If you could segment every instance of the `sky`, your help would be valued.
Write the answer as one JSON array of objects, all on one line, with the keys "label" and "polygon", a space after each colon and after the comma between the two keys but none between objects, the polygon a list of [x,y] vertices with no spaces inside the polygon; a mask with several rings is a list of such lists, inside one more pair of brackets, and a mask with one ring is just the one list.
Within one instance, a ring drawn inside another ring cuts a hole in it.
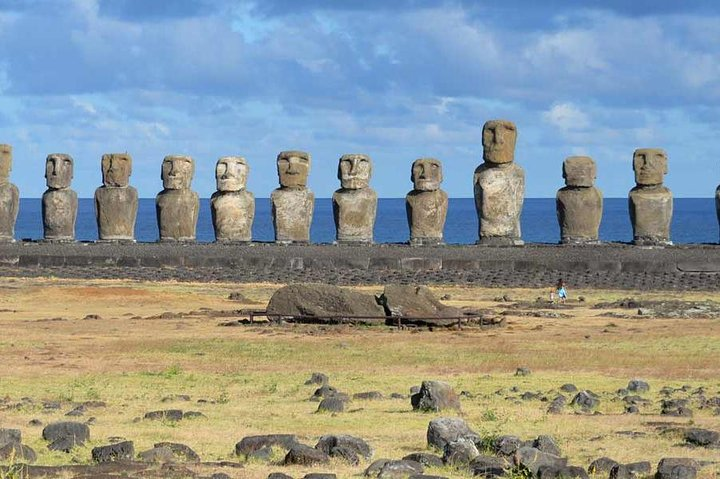
[{"label": "sky", "polygon": [[473,170],[482,162],[481,127],[487,119],[511,119],[518,127],[515,161],[526,170],[526,197],[552,197],[562,185],[562,161],[569,155],[590,155],[598,165],[597,185],[607,197],[625,197],[633,186],[632,155],[635,148],[654,147],[666,149],[670,167],[665,183],[677,197],[712,197],[720,179],[720,4],[714,0],[491,0],[303,0],[215,1],[209,0],[0,0],[0,142],[14,145],[13,181],[25,197],[40,197],[45,189],[44,160],[49,153],[69,153],[75,160],[74,190],[88,198],[101,183],[100,160],[103,153],[129,152],[134,160],[132,182],[142,197],[153,197],[161,190],[160,167],[164,155],[189,154],[197,162],[193,189],[206,198],[215,190],[214,167],[219,156],[244,155],[250,166],[248,189],[261,199],[278,186],[275,159],[279,151],[297,149],[312,153],[309,186],[318,197],[329,197],[338,187],[337,160],[344,153],[367,153],[374,161],[372,185],[381,197],[402,197],[411,189],[410,166],[417,157],[436,157],[444,163],[444,188],[451,197],[471,197]]}]

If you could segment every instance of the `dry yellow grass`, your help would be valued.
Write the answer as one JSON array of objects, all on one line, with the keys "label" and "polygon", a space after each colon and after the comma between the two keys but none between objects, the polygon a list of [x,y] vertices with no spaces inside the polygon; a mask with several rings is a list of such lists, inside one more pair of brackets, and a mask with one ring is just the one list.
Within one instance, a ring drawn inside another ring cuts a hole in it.
[{"label": "dry yellow grass", "polygon": [[[412,413],[407,398],[351,402],[350,411],[339,415],[316,414],[317,403],[307,401],[314,387],[302,385],[314,370],[327,373],[333,385],[350,394],[370,390],[405,393],[424,379],[442,379],[474,396],[463,400],[463,416],[477,431],[487,435],[514,434],[527,438],[546,433],[555,436],[573,463],[585,466],[593,459],[605,455],[620,461],[650,460],[655,463],[664,456],[716,459],[717,451],[683,447],[679,438],[660,434],[648,422],[668,419],[648,413],[659,411],[659,405],[650,406],[643,415],[622,415],[622,402],[603,400],[600,415],[546,415],[547,404],[539,401],[516,402],[504,399],[513,385],[524,391],[550,391],[567,382],[605,394],[625,386],[630,378],[643,377],[654,387],[649,397],[657,401],[657,392],[663,385],[706,387],[710,395],[720,395],[720,320],[666,320],[609,318],[590,308],[594,303],[634,295],[615,291],[573,291],[574,296],[584,295],[588,300],[569,312],[573,318],[547,319],[508,316],[506,327],[492,330],[418,331],[357,327],[269,326],[218,327],[230,318],[215,317],[209,312],[259,306],[227,300],[228,293],[237,291],[254,301],[266,302],[278,285],[248,285],[30,279],[1,279],[0,284],[0,361],[4,366],[0,391],[8,403],[18,403],[22,397],[31,397],[35,404],[1,411],[2,426],[22,429],[25,442],[39,452],[39,464],[57,464],[89,460],[91,446],[106,444],[112,435],[134,440],[137,451],[150,448],[154,442],[169,441],[188,443],[206,460],[233,460],[233,445],[245,435],[268,433],[294,433],[311,445],[324,433],[346,433],[363,437],[376,448],[375,457],[399,458],[411,452],[426,450],[425,431],[433,415]],[[91,444],[68,455],[48,452],[40,436],[41,428],[27,425],[34,417],[45,423],[64,419],[73,402],[102,399],[108,407],[92,409],[84,417],[95,416]],[[495,308],[498,290],[438,286],[437,294],[451,294],[450,305]],[[170,423],[135,420],[148,411],[169,408],[201,411],[207,418]],[[265,478],[270,470],[286,470],[296,478],[313,468],[281,468],[252,463],[240,471],[225,471],[238,477]],[[720,430],[720,417],[699,409],[693,419],[669,419],[677,423]],[[547,291],[503,290],[515,299],[533,300]],[[335,463],[330,468],[345,478],[362,470]],[[686,293],[677,298],[720,300],[719,294]],[[178,319],[146,319],[164,312],[193,313]],[[190,394],[192,401],[160,402],[171,394]],[[60,410],[46,411],[40,403],[51,400],[64,402]],[[530,367],[532,376],[518,378],[513,375],[517,366]],[[668,298],[668,293],[642,293],[643,299]],[[646,435],[632,438],[621,431],[638,431]],[[718,469],[708,468],[702,474],[710,478]],[[87,315],[99,315],[102,319],[83,319]],[[376,293],[381,287],[361,288]]]}]

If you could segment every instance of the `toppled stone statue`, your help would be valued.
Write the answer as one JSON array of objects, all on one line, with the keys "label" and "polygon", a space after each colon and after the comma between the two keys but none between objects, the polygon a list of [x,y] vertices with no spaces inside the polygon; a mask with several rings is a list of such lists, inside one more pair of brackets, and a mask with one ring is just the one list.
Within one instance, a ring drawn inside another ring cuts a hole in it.
[{"label": "toppled stone statue", "polygon": [[198,194],[190,189],[194,171],[194,160],[188,156],[171,155],[164,158],[161,169],[161,176],[164,189],[156,196],[156,210],[160,241],[164,242],[187,241],[194,241],[196,236],[196,227],[198,218],[199,204]]},{"label": "toppled stone statue", "polygon": [[525,177],[523,168],[513,162],[517,133],[516,127],[512,122],[504,120],[492,120],[485,123],[483,130],[483,155],[484,163],[477,167],[474,176],[474,194],[479,223],[479,243],[491,245],[521,245],[520,216],[524,199]]},{"label": "toppled stone statue", "polygon": [[448,194],[439,187],[443,179],[442,163],[434,158],[420,158],[413,162],[411,170],[411,180],[415,188],[406,195],[406,210],[410,233],[410,244],[414,246],[425,245],[435,245],[443,243],[443,233],[448,207]]},{"label": "toppled stone statue", "polygon": [[244,157],[229,156],[220,158],[217,163],[215,172],[216,176],[217,191],[211,196],[211,211],[216,240],[220,242],[249,242],[252,238],[252,227],[255,211],[255,202],[254,195],[246,189],[249,167]]},{"label": "toppled stone statue", "polygon": [[673,209],[673,199],[671,191],[663,185],[663,176],[668,173],[667,155],[662,149],[656,149],[645,148],[635,150],[633,157],[633,167],[635,174],[636,187],[629,192],[629,207],[630,217],[633,229],[633,243],[637,245],[667,245],[672,244],[670,240],[670,226]]},{"label": "toppled stone statue", "polygon": [[276,243],[308,243],[310,239],[310,228],[314,207],[314,193],[306,187],[312,159],[308,153],[300,151],[282,151],[277,158],[277,168],[280,186],[271,193],[272,213]]},{"label": "toppled stone statue", "polygon": [[19,208],[19,190],[15,185],[9,182],[9,178],[12,167],[12,145],[0,144],[0,242],[14,242],[14,230]]},{"label": "toppled stone statue", "polygon": [[602,215],[603,199],[601,191],[594,186],[594,181],[596,177],[596,167],[594,162],[591,158],[583,156],[573,156],[566,159],[563,164],[563,177],[567,186],[557,191],[556,202],[557,216],[561,232],[561,243],[579,244],[599,242],[599,228]]},{"label": "toppled stone statue", "polygon": [[73,175],[73,158],[66,154],[51,154],[47,157],[45,176],[48,188],[42,196],[42,212],[44,232],[44,240],[49,241],[75,241],[75,226],[77,214],[78,201],[76,192],[70,188]]},{"label": "toppled stone statue", "polygon": [[335,191],[332,198],[334,219],[336,227],[336,240],[338,244],[348,243],[353,244],[373,242],[373,230],[376,216],[377,204],[377,193],[368,185],[372,174],[372,160],[367,155],[359,154],[346,154],[339,159],[338,170],[338,178],[341,182],[341,188]]},{"label": "toppled stone statue", "polygon": [[[384,323],[384,309],[377,302],[374,296],[326,284],[292,284],[278,289],[272,296],[267,307],[268,318],[281,318],[285,316],[299,316],[307,318],[351,317],[360,315],[366,319],[354,321],[367,324]],[[328,322],[338,322],[334,319],[324,319]]]},{"label": "toppled stone statue", "polygon": [[136,189],[128,184],[132,169],[132,158],[128,153],[103,154],[101,162],[103,185],[96,189],[94,197],[95,210],[99,241],[135,241],[134,232],[138,206],[138,193]]}]

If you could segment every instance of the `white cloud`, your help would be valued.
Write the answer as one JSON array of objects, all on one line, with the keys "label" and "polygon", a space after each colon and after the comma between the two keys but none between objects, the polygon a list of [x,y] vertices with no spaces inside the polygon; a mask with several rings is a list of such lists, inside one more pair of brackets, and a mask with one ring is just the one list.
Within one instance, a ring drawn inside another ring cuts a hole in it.
[{"label": "white cloud", "polygon": [[548,111],[543,113],[543,119],[552,125],[564,131],[584,130],[590,126],[590,121],[587,115],[572,103],[561,103],[553,105]]}]

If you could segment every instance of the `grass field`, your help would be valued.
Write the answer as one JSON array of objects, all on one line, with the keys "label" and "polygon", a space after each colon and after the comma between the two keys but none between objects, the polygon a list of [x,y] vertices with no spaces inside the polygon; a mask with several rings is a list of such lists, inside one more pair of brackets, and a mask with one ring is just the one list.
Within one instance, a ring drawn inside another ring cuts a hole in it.
[{"label": "grass field", "polygon": [[[0,283],[0,398],[0,427],[22,429],[24,443],[37,450],[39,464],[88,463],[93,446],[108,444],[109,437],[132,439],[138,452],[164,440],[189,444],[205,461],[234,460],[234,444],[248,434],[293,433],[312,446],[322,434],[343,433],[362,437],[375,448],[374,458],[396,458],[427,449],[425,437],[428,422],[439,415],[412,412],[408,398],[350,402],[348,413],[316,414],[317,403],[308,401],[315,387],[303,385],[315,370],[327,374],[332,385],[349,394],[377,389],[388,398],[392,392],[408,394],[410,387],[429,379],[443,380],[472,395],[463,399],[463,417],[482,435],[514,434],[528,439],[544,433],[555,436],[571,463],[585,467],[594,459],[605,455],[622,462],[648,460],[655,464],[661,457],[691,457],[717,461],[718,450],[688,448],[677,435],[659,434],[652,422],[662,421],[720,430],[720,418],[709,409],[696,409],[693,419],[661,417],[658,392],[662,386],[705,388],[708,396],[720,396],[720,320],[615,318],[591,305],[625,297],[720,301],[719,293],[635,293],[611,291],[571,291],[573,298],[584,295],[586,302],[571,301],[570,318],[541,318],[507,315],[505,327],[486,330],[399,330],[387,327],[264,325],[221,327],[219,323],[230,320],[219,311],[263,307],[278,285],[262,284],[243,285],[1,278]],[[41,436],[42,427],[27,424],[34,418],[45,424],[63,419],[76,402],[104,401],[108,406],[89,409],[79,421],[93,417],[91,443],[68,454],[49,452]],[[602,394],[601,415],[576,414],[569,406],[560,416],[546,414],[548,402],[517,400],[525,390],[553,394],[564,382]],[[548,293],[543,290],[502,290],[454,287],[432,287],[438,295],[450,294],[447,304],[505,310],[508,305],[494,300],[505,293],[515,300],[532,301]],[[358,474],[367,464],[354,468],[337,462],[326,468],[285,467],[251,462],[239,470],[222,470],[235,477],[264,478],[274,469],[298,477],[312,470],[331,470],[346,478]],[[653,405],[642,408],[640,416],[622,414],[624,405],[614,393],[636,377],[650,382]],[[202,412],[206,418],[169,422],[138,420],[148,411],[172,408]],[[231,292],[241,292],[253,304],[227,300]],[[164,397],[187,394],[192,400],[162,402]],[[514,377],[519,366],[531,368],[531,376]],[[715,477],[718,465],[702,470],[702,477]],[[46,409],[42,402],[60,401],[60,409]],[[451,477],[464,477],[454,470],[433,471]],[[379,292],[382,287],[364,287],[367,292]]]}]

